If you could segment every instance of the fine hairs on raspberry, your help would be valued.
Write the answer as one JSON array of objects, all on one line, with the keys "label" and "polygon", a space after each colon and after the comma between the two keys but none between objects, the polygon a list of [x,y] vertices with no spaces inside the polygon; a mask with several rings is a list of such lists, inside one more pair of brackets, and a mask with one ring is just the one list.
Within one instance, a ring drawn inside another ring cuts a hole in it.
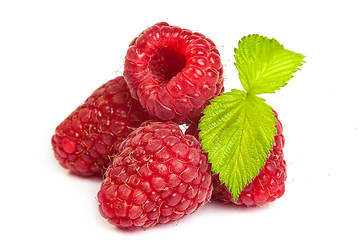
[{"label": "fine hairs on raspberry", "polygon": [[147,109],[149,113],[164,121],[181,121],[185,119],[190,119],[198,116],[208,103],[208,101],[214,98],[224,91],[223,82],[223,68],[220,57],[220,54],[215,45],[210,39],[199,33],[160,22],[142,32],[139,36],[132,41],[126,55],[124,69],[124,77],[134,98],[138,99],[143,107]]}]

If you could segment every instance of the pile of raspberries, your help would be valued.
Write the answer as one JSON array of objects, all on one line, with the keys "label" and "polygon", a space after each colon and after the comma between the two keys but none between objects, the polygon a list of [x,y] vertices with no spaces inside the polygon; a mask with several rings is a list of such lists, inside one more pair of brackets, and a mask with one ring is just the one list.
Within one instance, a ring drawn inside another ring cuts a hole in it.
[{"label": "pile of raspberries", "polygon": [[[164,22],[160,22],[146,29],[130,43],[125,59],[123,75],[107,82],[97,89],[57,127],[51,141],[55,156],[61,166],[80,176],[98,176],[104,178],[97,196],[100,214],[112,224],[121,228],[132,230],[149,228],[157,224],[170,222],[195,212],[212,198],[221,201],[248,206],[262,205],[283,196],[286,176],[286,165],[283,154],[284,139],[281,122],[277,119],[275,142],[263,168],[255,179],[247,185],[240,195],[237,202],[233,200],[229,191],[224,184],[220,182],[218,174],[211,173],[211,167],[198,139],[198,122],[205,107],[210,104],[210,100],[220,95],[224,90],[223,68],[219,51],[211,40],[200,33],[170,25]],[[180,125],[187,126],[186,133],[181,130]]]}]

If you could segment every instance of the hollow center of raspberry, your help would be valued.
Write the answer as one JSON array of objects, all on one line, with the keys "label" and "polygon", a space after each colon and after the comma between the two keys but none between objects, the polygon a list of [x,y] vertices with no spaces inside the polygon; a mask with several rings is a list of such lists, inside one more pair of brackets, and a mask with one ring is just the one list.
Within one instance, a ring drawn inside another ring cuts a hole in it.
[{"label": "hollow center of raspberry", "polygon": [[162,86],[166,85],[172,77],[176,76],[185,67],[186,61],[186,57],[183,55],[167,47],[161,48],[154,54],[149,63],[149,68],[152,73],[155,80]]}]

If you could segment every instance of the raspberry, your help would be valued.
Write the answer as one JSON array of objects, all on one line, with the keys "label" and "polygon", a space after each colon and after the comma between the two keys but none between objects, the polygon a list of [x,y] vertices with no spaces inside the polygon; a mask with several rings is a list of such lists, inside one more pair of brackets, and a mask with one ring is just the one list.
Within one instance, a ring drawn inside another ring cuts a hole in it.
[{"label": "raspberry", "polygon": [[138,127],[143,122],[150,119],[149,114],[141,106],[138,101],[132,98],[128,90],[124,78],[121,76],[109,81],[93,92],[91,96],[62,122],[56,129],[51,141],[56,159],[58,160],[61,166],[72,171],[80,175],[102,175],[110,163],[113,155],[118,146],[134,128]]},{"label": "raspberry", "polygon": [[[285,190],[285,181],[287,176],[286,171],[286,164],[283,153],[284,142],[283,129],[281,122],[279,121],[277,113],[274,111],[277,122],[276,128],[277,132],[273,146],[263,168],[255,178],[243,189],[236,203],[232,198],[231,194],[225,185],[220,182],[219,174],[213,175],[213,186],[214,188],[212,198],[226,202],[231,202],[238,205],[252,206],[257,205],[262,205],[266,203],[272,202],[283,195]],[[190,134],[198,138],[199,131],[196,123],[191,125],[190,125],[185,134]]]},{"label": "raspberry", "polygon": [[132,41],[126,55],[124,69],[124,77],[131,91],[132,96],[140,101],[141,105],[149,111],[149,113],[164,121],[172,120],[177,121],[183,120],[187,118],[190,119],[199,115],[205,107],[207,101],[214,98],[224,91],[223,82],[223,68],[220,57],[220,54],[214,43],[203,35],[199,33],[160,22],[142,32],[139,36]]},{"label": "raspberry", "polygon": [[148,228],[160,223],[165,223],[179,219],[196,211],[210,199],[212,190],[211,177],[211,170],[206,155],[202,153],[201,145],[192,135],[184,135],[178,125],[171,122],[153,122],[149,121],[144,123],[136,130],[129,134],[119,147],[119,153],[107,170],[99,192],[98,191],[99,210],[102,216],[112,224],[124,229],[134,230],[144,228]]}]

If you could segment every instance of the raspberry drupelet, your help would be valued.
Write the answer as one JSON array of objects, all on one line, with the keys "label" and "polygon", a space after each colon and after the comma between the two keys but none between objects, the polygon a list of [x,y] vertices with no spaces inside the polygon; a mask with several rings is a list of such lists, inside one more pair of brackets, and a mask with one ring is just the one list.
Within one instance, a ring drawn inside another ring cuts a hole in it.
[{"label": "raspberry drupelet", "polygon": [[[283,195],[285,191],[285,181],[287,177],[286,168],[286,163],[284,159],[283,149],[285,141],[283,133],[283,128],[281,123],[278,118],[278,114],[273,110],[277,123],[275,126],[278,134],[274,136],[275,141],[263,168],[261,169],[259,173],[241,192],[237,201],[235,202],[232,197],[231,194],[225,184],[220,182],[219,174],[213,175],[213,186],[214,188],[212,198],[218,200],[226,202],[231,202],[237,205],[254,206],[272,202]],[[190,125],[185,134],[190,134],[194,136],[198,139],[199,137],[198,123]]]},{"label": "raspberry drupelet", "polygon": [[74,173],[85,176],[97,175],[102,176],[111,161],[113,156],[119,145],[133,129],[137,128],[142,123],[147,120],[151,119],[150,115],[143,109],[138,101],[132,98],[123,77],[119,76],[114,79],[107,82],[92,93],[91,96],[62,122],[57,127],[51,141],[54,153],[61,166],[69,170]]},{"label": "raspberry drupelet", "polygon": [[149,228],[157,224],[165,223],[177,220],[196,211],[204,204],[209,201],[212,192],[211,171],[206,155],[202,153],[200,143],[192,135],[184,135],[177,124],[170,122],[155,122],[149,121],[144,123],[124,140],[119,148],[119,152],[105,174],[105,178],[98,193],[99,209],[102,216],[112,224],[121,228],[132,230]]},{"label": "raspberry drupelet", "polygon": [[223,80],[223,68],[220,57],[220,54],[213,42],[202,34],[174,26],[171,26],[167,23],[161,22],[145,30],[136,38],[131,43],[126,55],[124,69],[124,77],[131,91],[132,96],[140,101],[143,107],[147,109],[149,113],[164,121],[170,120],[179,122],[196,117],[201,113],[209,100],[214,98],[224,91]]}]

